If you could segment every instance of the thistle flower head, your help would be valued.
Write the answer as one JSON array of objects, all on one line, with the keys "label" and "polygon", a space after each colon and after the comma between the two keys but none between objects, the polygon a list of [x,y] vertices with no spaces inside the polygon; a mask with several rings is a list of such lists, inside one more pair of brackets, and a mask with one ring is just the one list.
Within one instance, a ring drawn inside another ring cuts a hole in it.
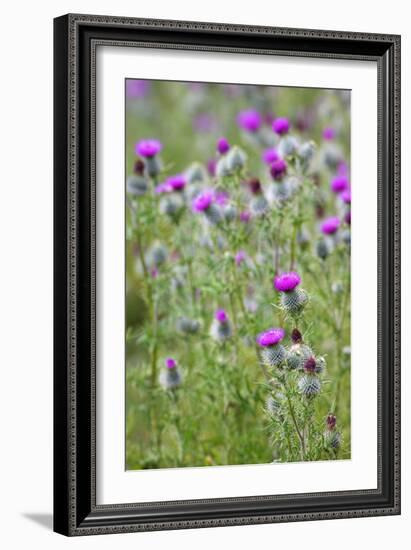
[{"label": "thistle flower head", "polygon": [[144,173],[145,166],[144,162],[140,159],[137,159],[134,164],[134,173],[138,175],[143,175]]},{"label": "thistle flower head", "polygon": [[264,151],[262,155],[262,159],[266,164],[270,165],[275,161],[279,160],[280,159],[280,155],[279,154],[275,148],[269,148]]},{"label": "thistle flower head", "polygon": [[224,309],[218,309],[215,313],[215,318],[218,322],[222,323],[226,323],[228,320],[228,316]]},{"label": "thistle flower head", "polygon": [[351,189],[348,188],[340,194],[340,197],[345,204],[351,204]]},{"label": "thistle flower head", "polygon": [[295,327],[292,331],[291,335],[291,339],[295,345],[296,344],[302,343],[303,340],[301,332],[296,328]]},{"label": "thistle flower head", "polygon": [[245,110],[240,112],[237,117],[237,123],[239,127],[246,131],[254,133],[258,131],[261,125],[262,121],[260,113],[254,109]]},{"label": "thistle flower head", "polygon": [[251,214],[249,211],[245,210],[246,211],[241,211],[239,215],[239,218],[242,223],[248,223],[251,219]]},{"label": "thistle flower head", "polygon": [[261,183],[259,179],[257,177],[253,177],[246,181],[247,186],[253,194],[257,194],[261,193],[262,189]]},{"label": "thistle flower head", "polygon": [[315,372],[316,372],[316,361],[313,355],[311,357],[307,359],[304,365],[304,368],[305,372],[312,374]]},{"label": "thistle flower head", "polygon": [[168,178],[167,177],[166,183],[172,192],[173,191],[179,191],[183,190],[186,185],[187,181],[184,175],[182,174],[177,174]]},{"label": "thistle flower head", "polygon": [[344,191],[349,188],[349,183],[348,178],[344,175],[340,175],[335,177],[331,180],[330,189],[335,193],[340,193]]},{"label": "thistle flower head", "polygon": [[168,369],[172,369],[176,367],[177,363],[174,358],[168,358],[165,360],[165,364]]},{"label": "thistle flower head", "polygon": [[346,224],[350,225],[351,223],[351,210],[349,210],[344,216],[344,220]]},{"label": "thistle flower head", "polygon": [[245,252],[246,251],[241,250],[237,252],[235,256],[235,262],[237,266],[238,266],[246,260],[247,256]]},{"label": "thistle flower head", "polygon": [[336,425],[336,416],[333,414],[331,413],[327,415],[326,421],[326,425],[327,429],[331,431],[335,429]]},{"label": "thistle flower head", "polygon": [[323,139],[329,141],[334,139],[336,135],[336,132],[334,128],[330,127],[327,127],[323,129],[322,135]]},{"label": "thistle flower head", "polygon": [[286,161],[280,158],[279,158],[271,164],[270,170],[271,176],[272,176],[274,180],[280,180],[286,172],[287,170],[287,165]]},{"label": "thistle flower head", "polygon": [[195,212],[202,212],[206,210],[210,207],[214,200],[214,194],[210,191],[205,191],[199,195],[194,199],[192,203],[192,207]]},{"label": "thistle flower head", "polygon": [[277,345],[280,341],[284,338],[285,332],[282,328],[271,328],[259,334],[256,339],[257,344],[263,347],[269,347]]},{"label": "thistle flower head", "polygon": [[338,217],[329,217],[322,223],[321,228],[322,233],[327,235],[331,235],[336,233],[340,225],[340,221]]},{"label": "thistle flower head", "polygon": [[228,152],[230,148],[230,145],[228,141],[225,137],[220,137],[217,142],[217,151],[222,155]]},{"label": "thistle flower head", "polygon": [[287,134],[290,128],[290,124],[288,119],[284,117],[281,117],[277,118],[273,121],[272,128],[275,133],[279,135],[282,135]]},{"label": "thistle flower head", "polygon": [[301,280],[300,276],[295,272],[288,272],[275,277],[274,281],[274,285],[275,289],[281,292],[288,292],[293,290],[300,284]]},{"label": "thistle flower head", "polygon": [[158,154],[162,149],[162,145],[160,141],[156,139],[145,139],[140,141],[136,144],[135,149],[136,153],[143,157],[147,158],[151,158]]}]

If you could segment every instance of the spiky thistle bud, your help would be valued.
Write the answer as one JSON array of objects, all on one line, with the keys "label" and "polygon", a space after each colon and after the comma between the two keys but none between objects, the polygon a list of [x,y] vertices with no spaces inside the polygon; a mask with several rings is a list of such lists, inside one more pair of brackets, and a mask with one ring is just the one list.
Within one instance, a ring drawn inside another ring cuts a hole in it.
[{"label": "spiky thistle bud", "polygon": [[234,172],[240,170],[244,167],[246,160],[246,155],[243,150],[236,146],[235,146],[227,153],[226,164],[229,171]]},{"label": "spiky thistle bud", "polygon": [[198,320],[192,319],[185,317],[180,317],[177,321],[176,325],[178,330],[183,333],[186,334],[194,334],[198,332],[200,328],[200,323]]},{"label": "spiky thistle bud", "polygon": [[320,392],[321,388],[321,383],[320,379],[316,376],[312,374],[306,374],[302,376],[298,382],[298,389],[304,396],[309,397],[314,397]]},{"label": "spiky thistle bud", "polygon": [[330,254],[332,250],[332,248],[330,244],[326,239],[322,238],[317,241],[315,246],[317,255],[321,260],[325,260]]},{"label": "spiky thistle bud", "polygon": [[132,175],[127,178],[126,182],[126,186],[127,192],[131,195],[138,196],[142,196],[147,193],[148,189],[148,183],[146,179],[142,176],[138,175]]},{"label": "spiky thistle bud", "polygon": [[161,386],[166,390],[173,390],[180,386],[182,382],[182,375],[179,369],[176,361],[172,358],[167,358],[165,361],[165,369],[160,373],[159,380]]},{"label": "spiky thistle bud", "polygon": [[188,184],[203,183],[206,181],[206,173],[204,168],[201,164],[197,163],[192,163],[185,172],[185,176]]},{"label": "spiky thistle bud", "polygon": [[155,266],[157,267],[163,264],[167,260],[168,252],[166,247],[160,243],[155,243],[151,248],[148,253],[148,262],[151,266]]},{"label": "spiky thistle bud", "polygon": [[220,309],[215,312],[213,321],[211,325],[210,332],[211,337],[215,340],[221,342],[222,342],[232,337],[232,330],[230,321],[227,314],[224,309]]},{"label": "spiky thistle bud", "polygon": [[298,149],[299,145],[298,141],[295,137],[291,136],[287,136],[283,138],[282,138],[278,146],[278,151],[281,157],[287,157],[295,154]]},{"label": "spiky thistle bud", "polygon": [[336,429],[336,417],[333,413],[329,413],[326,419],[326,429],[324,433],[324,441],[326,446],[332,449],[336,450],[340,447],[341,443],[341,434]]},{"label": "spiky thistle bud", "polygon": [[303,370],[304,366],[306,362],[312,355],[312,351],[310,347],[302,343],[302,341],[292,345],[289,349],[287,357],[287,364],[290,369],[295,370]]}]

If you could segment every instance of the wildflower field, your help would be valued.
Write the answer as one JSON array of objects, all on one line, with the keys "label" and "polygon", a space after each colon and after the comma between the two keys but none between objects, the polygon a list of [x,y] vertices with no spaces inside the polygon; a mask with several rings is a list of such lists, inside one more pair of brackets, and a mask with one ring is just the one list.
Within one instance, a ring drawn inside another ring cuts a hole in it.
[{"label": "wildflower field", "polygon": [[127,469],[140,469],[350,459],[350,202],[350,93],[342,90],[126,80],[126,465]]}]

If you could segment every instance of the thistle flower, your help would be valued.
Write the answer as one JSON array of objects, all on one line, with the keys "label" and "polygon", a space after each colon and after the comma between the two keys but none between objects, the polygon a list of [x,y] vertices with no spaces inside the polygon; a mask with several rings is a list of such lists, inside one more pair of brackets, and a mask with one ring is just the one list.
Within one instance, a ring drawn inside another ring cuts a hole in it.
[{"label": "thistle flower", "polygon": [[269,148],[264,151],[262,155],[262,159],[266,164],[270,165],[274,162],[280,159],[280,156],[278,152],[275,148]]},{"label": "thistle flower", "polygon": [[236,219],[237,215],[237,210],[235,206],[233,204],[229,203],[224,206],[222,211],[223,215],[225,221],[230,222],[234,221]]},{"label": "thistle flower", "polygon": [[161,386],[166,390],[173,390],[180,386],[182,382],[182,377],[181,373],[178,368],[177,362],[172,358],[167,358],[165,361],[165,369],[160,373],[159,380]]},{"label": "thistle flower", "polygon": [[167,260],[168,252],[166,247],[160,243],[155,243],[151,248],[148,253],[148,263],[153,266],[157,267],[163,264]]},{"label": "thistle flower", "polygon": [[274,180],[281,180],[287,170],[287,165],[286,161],[280,158],[272,163],[270,169],[271,176],[272,176]]},{"label": "thistle flower", "polygon": [[328,257],[332,250],[330,243],[327,240],[323,239],[319,239],[316,243],[316,253],[319,258],[323,260],[324,260]]},{"label": "thistle flower", "polygon": [[330,127],[325,127],[322,132],[322,136],[324,140],[329,141],[334,139],[336,135],[336,132],[334,128]]},{"label": "thistle flower", "polygon": [[284,117],[279,117],[274,120],[272,126],[273,131],[277,134],[281,136],[287,133],[289,133],[288,132],[290,128],[290,124],[288,119]]},{"label": "thistle flower", "polygon": [[283,397],[282,393],[278,393],[274,395],[270,395],[267,399],[265,404],[265,408],[268,414],[272,415],[276,415],[281,409],[281,401]]},{"label": "thistle flower", "polygon": [[250,208],[252,213],[255,217],[258,217],[266,214],[269,210],[269,204],[267,200],[264,195],[260,195],[253,198],[250,204]]},{"label": "thistle flower", "polygon": [[298,153],[300,157],[302,160],[303,169],[306,170],[309,166],[314,156],[316,150],[316,146],[314,142],[313,141],[309,141],[302,144],[299,148]]},{"label": "thistle flower", "polygon": [[166,196],[161,199],[159,203],[159,208],[160,212],[168,216],[175,221],[178,219],[179,215],[184,207],[184,202],[181,196],[174,193]]},{"label": "thistle flower", "polygon": [[345,190],[339,195],[342,200],[345,204],[351,204],[351,188],[350,190],[349,188]]},{"label": "thistle flower", "polygon": [[274,286],[281,294],[280,302],[283,309],[292,315],[298,315],[304,308],[308,302],[308,294],[302,289],[297,288],[301,281],[300,276],[295,272],[288,272],[274,278]]},{"label": "thistle flower", "polygon": [[176,326],[178,331],[179,331],[185,334],[195,334],[199,331],[200,327],[200,323],[198,320],[192,319],[185,317],[181,317],[179,318],[178,318]]},{"label": "thistle flower", "polygon": [[220,178],[230,175],[230,171],[227,164],[227,160],[226,156],[221,156],[223,157],[220,157],[216,164],[215,169],[215,175]]},{"label": "thistle flower", "polygon": [[336,418],[334,414],[329,414],[326,419],[326,429],[324,433],[324,441],[326,446],[332,449],[336,450],[340,447],[341,443],[341,434],[336,429]]},{"label": "thistle flower", "polygon": [[328,217],[321,225],[321,230],[323,234],[328,235],[334,235],[337,231],[340,225],[340,221],[338,217]]},{"label": "thistle flower", "polygon": [[222,342],[230,338],[232,335],[231,323],[230,322],[227,313],[222,309],[218,309],[215,313],[213,321],[210,330],[210,334],[213,339],[217,341]]},{"label": "thistle flower", "polygon": [[237,123],[240,128],[248,132],[254,133],[258,131],[261,125],[262,121],[260,113],[253,109],[245,110],[240,112],[237,117]]},{"label": "thistle flower", "polygon": [[200,183],[204,183],[206,180],[206,174],[203,166],[199,163],[194,163],[189,166],[184,175],[188,184]]},{"label": "thistle flower", "polygon": [[304,366],[308,360],[312,355],[312,351],[310,347],[301,341],[292,345],[289,349],[287,357],[287,364],[290,369],[300,371],[304,369]]},{"label": "thistle flower", "polygon": [[278,146],[278,151],[281,157],[286,157],[295,154],[298,149],[299,145],[298,141],[295,137],[291,136],[285,136],[280,142]]},{"label": "thistle flower", "polygon": [[261,183],[259,179],[255,177],[252,177],[245,182],[252,194],[259,194],[262,192],[262,188]]},{"label": "thistle flower", "polygon": [[237,252],[235,256],[235,264],[238,266],[240,266],[247,258],[246,252],[243,250],[241,250]]},{"label": "thistle flower", "polygon": [[251,214],[249,211],[245,210],[246,211],[241,211],[239,215],[239,218],[242,223],[249,223],[251,219]]},{"label": "thistle flower", "polygon": [[300,392],[306,397],[310,398],[316,396],[320,392],[321,388],[321,383],[320,379],[316,376],[312,374],[307,374],[302,376],[298,382],[298,388]]},{"label": "thistle flower", "polygon": [[131,195],[138,196],[142,196],[147,193],[148,189],[148,184],[147,180],[143,177],[138,175],[130,175],[126,181],[126,188],[127,192]]},{"label": "thistle flower", "polygon": [[274,280],[274,285],[275,289],[281,292],[286,292],[294,290],[300,283],[301,279],[299,275],[295,272],[291,272],[287,273],[283,273],[281,276],[276,276]]},{"label": "thistle flower", "polygon": [[229,151],[230,147],[230,145],[228,141],[225,137],[222,137],[218,139],[217,144],[217,151],[222,155],[223,155]]},{"label": "thistle flower", "polygon": [[195,198],[192,203],[192,207],[195,212],[203,212],[210,208],[210,207],[214,201],[214,194],[210,191],[205,191]]},{"label": "thistle flower", "polygon": [[349,182],[346,176],[335,176],[331,181],[330,186],[331,190],[335,193],[340,193],[344,191],[349,188]]},{"label": "thistle flower", "polygon": [[168,178],[167,178],[166,182],[165,182],[171,191],[182,191],[185,187],[187,182],[186,177],[182,174],[177,174]]},{"label": "thistle flower", "polygon": [[145,166],[144,162],[140,159],[137,159],[134,164],[134,173],[140,176],[141,176],[144,174]]},{"label": "thistle flower", "polygon": [[349,212],[348,210],[344,216],[344,220],[346,224],[351,225],[351,210],[349,210]]},{"label": "thistle flower", "polygon": [[135,149],[136,153],[145,158],[151,158],[157,155],[162,149],[162,145],[160,141],[155,139],[145,139],[140,141],[136,144]]},{"label": "thistle flower", "polygon": [[246,156],[244,152],[239,147],[235,146],[228,152],[226,159],[226,165],[229,171],[235,171],[240,170],[244,167],[246,160]]},{"label": "thistle flower", "polygon": [[272,328],[259,334],[256,339],[257,344],[263,348],[261,352],[262,362],[267,366],[271,366],[271,367],[280,365],[287,358],[287,353],[283,345],[280,343],[284,337],[285,331],[281,328]]}]

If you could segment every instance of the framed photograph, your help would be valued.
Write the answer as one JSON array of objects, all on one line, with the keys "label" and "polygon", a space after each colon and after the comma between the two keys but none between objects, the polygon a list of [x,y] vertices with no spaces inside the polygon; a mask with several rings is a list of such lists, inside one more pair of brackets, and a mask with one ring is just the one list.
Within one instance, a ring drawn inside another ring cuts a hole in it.
[{"label": "framed photograph", "polygon": [[65,15],[54,20],[55,200],[54,530],[68,536],[400,514],[400,36],[82,15]]}]

